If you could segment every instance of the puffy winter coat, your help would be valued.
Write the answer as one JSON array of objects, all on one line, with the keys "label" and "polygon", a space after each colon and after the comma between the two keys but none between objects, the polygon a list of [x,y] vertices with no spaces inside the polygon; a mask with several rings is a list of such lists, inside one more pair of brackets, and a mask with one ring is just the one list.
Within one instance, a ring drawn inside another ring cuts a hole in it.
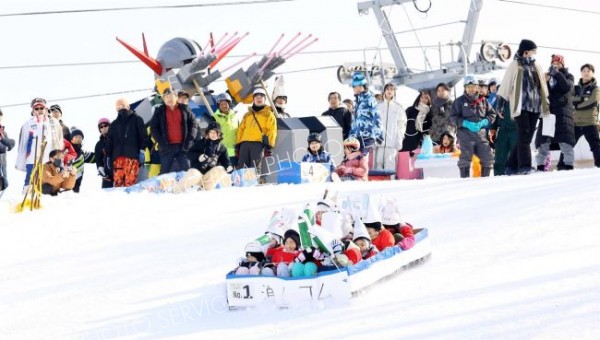
[{"label": "puffy winter coat", "polygon": [[451,108],[450,119],[453,125],[459,129],[462,128],[463,122],[464,120],[477,123],[486,118],[490,125],[495,121],[496,113],[488,102],[485,97],[477,95],[471,99],[465,94],[456,99]]},{"label": "puffy winter coat", "polygon": [[374,169],[385,169],[396,170],[396,160],[397,152],[402,149],[404,137],[407,126],[407,117],[404,109],[397,101],[384,99],[384,101],[378,105],[378,109],[381,115],[385,134],[385,138],[382,144],[374,146]]},{"label": "puffy winter coat", "polygon": [[266,255],[271,257],[271,262],[276,265],[282,262],[288,264],[294,261],[297,256],[301,251],[296,251],[290,252],[286,251],[284,246],[278,246],[280,247],[271,248],[267,250]]},{"label": "puffy winter coat", "polygon": [[367,158],[363,156],[363,155],[360,151],[356,151],[345,156],[341,164],[336,170],[337,174],[340,176],[348,175],[353,177],[355,180],[366,181],[368,180],[368,171],[369,171]]},{"label": "puffy winter coat", "polygon": [[[401,151],[413,151],[421,146],[423,139],[423,131],[428,131],[429,127],[431,126],[430,121],[426,118],[422,125],[422,132],[417,127],[417,119],[419,116],[421,111],[429,110],[429,107],[422,105],[417,106],[412,106],[406,109],[407,121],[407,126],[403,142],[403,146]],[[427,117],[427,114],[424,116]]]},{"label": "puffy winter coat", "polygon": [[318,153],[314,154],[309,150],[308,149],[308,153],[303,156],[302,161],[302,162],[321,163],[327,166],[331,172],[335,171],[336,166],[333,160],[328,152],[323,150],[322,146]]},{"label": "puffy winter coat", "polygon": [[132,159],[138,159],[140,150],[143,150],[147,145],[147,140],[148,136],[145,129],[143,119],[137,115],[134,111],[129,111],[125,113],[119,113],[117,118],[111,124],[109,128],[106,151],[112,162],[119,157],[124,157]]},{"label": "puffy winter coat", "polygon": [[330,108],[321,115],[324,116],[329,116],[333,117],[342,129],[343,135],[343,139],[348,138],[352,125],[352,113],[344,106],[340,107],[334,109]]},{"label": "puffy winter coat", "polygon": [[41,152],[42,142],[44,138],[47,144],[44,151],[43,161],[46,162],[49,158],[49,153],[53,150],[63,150],[63,138],[62,129],[58,120],[47,115],[33,116],[26,122],[22,126],[19,138],[18,152],[16,164],[16,168],[25,172],[27,164],[34,164],[36,140],[37,137],[37,156]]},{"label": "puffy winter coat", "polygon": [[597,85],[595,77],[585,85],[581,79],[576,87],[575,85],[573,103],[575,108],[574,117],[576,126],[582,126],[599,125],[598,116],[600,105],[600,89]]},{"label": "puffy winter coat", "polygon": [[266,135],[269,141],[269,145],[271,148],[275,146],[277,134],[277,125],[275,116],[270,107],[266,106],[262,107],[259,111],[255,112],[252,106],[250,106],[247,113],[244,116],[239,126],[237,133],[237,144],[244,142],[262,142],[262,136]]},{"label": "puffy winter coat", "polygon": [[[199,170],[203,174],[204,174],[216,166],[220,165],[227,169],[230,165],[230,161],[226,147],[222,144],[220,138],[214,141],[206,138],[203,138],[196,141],[190,149],[188,153],[188,157],[190,160],[190,166]],[[205,155],[206,159],[202,161],[198,160],[200,155]]]},{"label": "puffy winter coat", "polygon": [[[11,150],[15,146],[15,142],[14,139],[10,139],[6,133],[5,131],[4,133],[0,135],[0,166],[6,166],[6,153]],[[0,175],[2,174],[1,172]]]},{"label": "puffy winter coat", "polygon": [[236,113],[232,110],[230,110],[226,113],[224,113],[219,110],[214,112],[214,118],[216,122],[220,125],[223,138],[222,143],[227,149],[229,157],[235,156],[235,146],[237,142],[237,133],[240,122],[238,117]]},{"label": "puffy winter coat", "polygon": [[[551,143],[565,143],[575,147],[575,130],[574,132],[575,123],[573,113],[574,110],[573,105],[574,78],[572,74],[568,73],[568,69],[560,69],[551,79],[547,84],[549,91],[549,106],[550,112],[556,116],[555,133],[553,138],[551,138]],[[537,130],[536,139],[536,147],[548,140],[542,136],[543,124],[543,120],[541,120]]]},{"label": "puffy winter coat", "polygon": [[429,118],[428,120],[431,122],[431,126],[429,129],[429,133],[431,137],[434,142],[439,144],[441,142],[442,134],[445,132],[449,132],[454,135],[456,135],[456,128],[451,124],[450,117],[450,113],[453,102],[450,98],[445,99],[439,98],[434,98],[432,107],[430,107]]},{"label": "puffy winter coat", "polygon": [[349,136],[360,139],[361,137],[365,139],[369,138],[383,142],[384,137],[384,132],[381,126],[381,120],[379,111],[377,107],[377,102],[372,93],[367,90],[356,95],[355,111],[356,113],[352,125]]},{"label": "puffy winter coat", "polygon": [[385,248],[393,246],[395,244],[395,240],[393,234],[389,231],[386,229],[382,229],[379,233],[377,237],[371,241],[373,246],[375,246],[379,251],[383,251]]},{"label": "puffy winter coat", "polygon": [[[188,151],[192,146],[197,137],[199,128],[194,115],[189,106],[182,104],[178,104],[178,107],[182,115],[181,126],[183,137],[183,145],[182,147],[183,151]],[[168,145],[167,130],[166,104],[157,106],[150,122],[152,138],[158,143],[159,150],[166,150]]]}]

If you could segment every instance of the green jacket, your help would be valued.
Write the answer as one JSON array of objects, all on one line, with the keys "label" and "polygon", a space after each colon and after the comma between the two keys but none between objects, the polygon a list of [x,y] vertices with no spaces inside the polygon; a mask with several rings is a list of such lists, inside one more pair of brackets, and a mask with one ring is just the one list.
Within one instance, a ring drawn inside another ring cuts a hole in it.
[{"label": "green jacket", "polygon": [[576,126],[583,126],[598,125],[598,116],[600,101],[600,89],[596,83],[596,79],[593,78],[590,82],[584,85],[581,79],[575,89],[575,94],[573,98],[573,103],[575,108],[574,117]]},{"label": "green jacket", "polygon": [[235,147],[237,140],[237,133],[239,125],[240,124],[235,112],[230,109],[228,113],[224,113],[217,109],[214,113],[214,118],[221,128],[223,138],[222,143],[227,149],[229,157],[235,157]]}]

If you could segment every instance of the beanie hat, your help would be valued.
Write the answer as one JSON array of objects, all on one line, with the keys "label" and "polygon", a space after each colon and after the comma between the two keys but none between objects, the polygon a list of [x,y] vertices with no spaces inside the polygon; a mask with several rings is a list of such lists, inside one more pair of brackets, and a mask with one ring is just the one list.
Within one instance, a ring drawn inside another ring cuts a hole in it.
[{"label": "beanie hat", "polygon": [[71,131],[71,139],[72,139],[76,136],[81,136],[83,140],[84,139],[84,135],[82,131],[78,129],[76,129],[76,128]]},{"label": "beanie hat", "polygon": [[61,113],[62,116],[62,111],[61,107],[57,104],[55,104],[50,106],[50,110],[53,111],[55,110]]},{"label": "beanie hat", "polygon": [[245,250],[246,256],[250,255],[251,256],[255,257],[259,262],[264,260],[265,256],[262,250],[260,243],[257,241],[252,241],[246,245]]},{"label": "beanie hat", "polygon": [[111,122],[110,121],[108,118],[100,118],[97,125],[99,126],[103,124],[109,124],[109,126]]},{"label": "beanie hat", "polygon": [[219,124],[220,123],[214,122],[210,122],[208,125],[208,126],[205,131],[205,132],[208,136],[209,131],[213,130],[217,132],[217,134],[220,134],[221,132],[221,128]]},{"label": "beanie hat", "polygon": [[517,54],[521,55],[526,51],[537,49],[537,45],[532,41],[527,39],[522,39],[519,45],[519,47],[517,53]]},{"label": "beanie hat", "polygon": [[561,55],[557,54],[553,54],[551,58],[552,58],[552,62],[559,62],[563,67],[565,66],[564,57]]},{"label": "beanie hat", "polygon": [[283,239],[283,241],[284,245],[286,241],[289,237],[290,238],[295,242],[296,246],[296,251],[300,246],[300,238],[299,233],[294,230],[290,229],[285,232]]}]

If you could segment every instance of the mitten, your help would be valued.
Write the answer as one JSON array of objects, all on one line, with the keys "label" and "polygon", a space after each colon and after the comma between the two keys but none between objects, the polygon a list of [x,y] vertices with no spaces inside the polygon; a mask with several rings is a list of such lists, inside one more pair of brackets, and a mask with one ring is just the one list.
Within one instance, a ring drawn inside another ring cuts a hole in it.
[{"label": "mitten", "polygon": [[496,139],[497,130],[493,129],[489,131],[489,139],[491,143],[494,143]]},{"label": "mitten", "polygon": [[205,162],[208,158],[205,154],[201,154],[198,159],[201,162]]}]

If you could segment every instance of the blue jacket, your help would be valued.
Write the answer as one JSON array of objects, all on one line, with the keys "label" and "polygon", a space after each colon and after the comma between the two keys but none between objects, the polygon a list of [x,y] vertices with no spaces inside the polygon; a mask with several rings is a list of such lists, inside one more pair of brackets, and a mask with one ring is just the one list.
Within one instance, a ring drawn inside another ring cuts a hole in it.
[{"label": "blue jacket", "polygon": [[336,167],[329,153],[321,149],[317,154],[312,154],[310,151],[302,157],[302,162],[321,163],[329,167],[330,172],[334,172]]},{"label": "blue jacket", "polygon": [[364,91],[355,96],[356,100],[355,110],[356,114],[350,131],[350,136],[358,139],[362,137],[365,139],[370,138],[382,142],[384,139],[384,132],[381,127],[381,120],[378,108],[377,107],[377,102],[372,93],[368,91]]}]

